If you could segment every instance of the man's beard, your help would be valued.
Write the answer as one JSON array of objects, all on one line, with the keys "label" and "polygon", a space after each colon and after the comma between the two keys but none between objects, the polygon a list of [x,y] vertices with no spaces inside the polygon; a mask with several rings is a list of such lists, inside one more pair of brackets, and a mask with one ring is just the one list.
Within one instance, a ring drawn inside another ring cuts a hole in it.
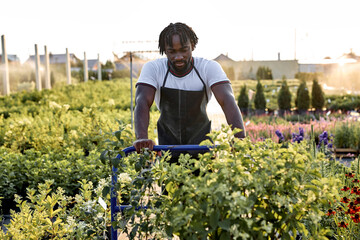
[{"label": "man's beard", "polygon": [[[170,61],[171,64],[174,70],[178,73],[183,73],[188,70],[188,69],[190,66],[190,60],[186,61],[187,60],[182,60],[178,61],[173,61],[175,62]],[[178,63],[184,64],[181,67],[177,66]]]}]

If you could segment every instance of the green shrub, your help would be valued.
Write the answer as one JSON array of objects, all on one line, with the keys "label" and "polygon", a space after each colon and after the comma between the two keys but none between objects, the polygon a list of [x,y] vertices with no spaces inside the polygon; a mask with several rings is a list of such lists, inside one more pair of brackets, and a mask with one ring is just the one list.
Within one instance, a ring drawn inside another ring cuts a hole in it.
[{"label": "green shrub", "polygon": [[271,79],[269,80],[273,79],[272,72],[272,70],[268,67],[264,66],[260,66],[257,71],[256,74],[257,81],[258,80],[262,80]]},{"label": "green shrub", "polygon": [[[330,163],[325,159],[323,154],[317,154],[305,141],[300,144],[281,145],[270,141],[259,142],[253,145],[248,139],[240,140],[233,137],[233,133],[226,135],[227,129],[209,134],[212,141],[219,142],[218,146],[209,152],[199,156],[199,160],[193,159],[188,155],[180,155],[179,164],[169,164],[168,155],[164,154],[159,160],[152,164],[152,155],[147,153],[138,157],[135,177],[132,182],[132,190],[130,194],[130,202],[132,207],[125,211],[123,216],[117,223],[117,227],[131,239],[143,239],[149,236],[157,239],[170,238],[174,235],[178,235],[180,239],[295,239],[297,232],[307,238],[324,239],[325,235],[330,233],[327,228],[319,224],[329,205],[327,200],[334,199],[340,186],[339,181],[333,176],[324,177],[325,170]],[[152,185],[154,181],[160,186],[164,186],[169,195],[164,195],[153,191]],[[151,197],[146,209],[134,210],[141,206],[149,191]],[[127,163],[122,159],[117,165],[122,166]],[[136,216],[139,222],[131,221]],[[209,141],[202,144],[211,144]]]},{"label": "green shrub", "polygon": [[317,79],[314,79],[313,82],[312,86],[311,99],[311,103],[312,107],[316,109],[317,111],[322,110],[325,104],[325,100],[324,93],[320,85],[319,84]]},{"label": "green shrub", "polygon": [[255,109],[258,110],[265,110],[266,108],[266,101],[264,93],[262,84],[261,83],[259,79],[258,82],[256,86],[256,91],[254,101]]},{"label": "green shrub", "polygon": [[321,76],[320,73],[311,73],[303,72],[299,72],[295,74],[295,78],[301,81],[310,82],[311,82],[315,79],[317,79]]},{"label": "green shrub", "polygon": [[287,83],[286,79],[283,79],[282,84],[280,90],[278,94],[278,106],[280,110],[288,110],[288,112],[291,108],[291,98],[292,96],[288,86]]},{"label": "green shrub", "polygon": [[[24,239],[106,239],[109,228],[110,220],[109,208],[104,209],[98,202],[99,197],[101,197],[103,188],[106,184],[104,179],[95,190],[91,181],[83,180],[79,182],[80,187],[79,192],[75,197],[67,196],[61,188],[55,189],[52,185],[54,181],[45,181],[45,183],[39,184],[36,189],[28,189],[26,199],[16,195],[16,201],[19,208],[17,212],[11,210],[11,222],[5,226],[7,228],[6,232],[0,230],[0,238],[6,240],[17,239],[21,240]],[[108,206],[109,201],[106,201]]]},{"label": "green shrub", "polygon": [[248,109],[249,105],[249,99],[246,86],[245,83],[241,88],[239,97],[238,98],[238,105],[242,112],[244,110],[246,111]]},{"label": "green shrub", "polygon": [[295,102],[295,104],[297,108],[300,112],[302,111],[306,111],[309,109],[310,105],[310,100],[309,91],[308,89],[305,81],[302,81],[299,87],[298,88],[296,97]]},{"label": "green shrub", "polygon": [[346,122],[336,126],[333,139],[334,139],[334,146],[337,148],[351,148],[359,150],[360,148],[360,125],[355,122]]},{"label": "green shrub", "polygon": [[348,111],[355,110],[359,110],[360,108],[360,96],[354,95],[347,95],[337,96],[331,95],[333,96],[327,96],[327,102],[326,104],[328,109],[333,110],[331,111],[336,111],[340,110],[345,112]]}]

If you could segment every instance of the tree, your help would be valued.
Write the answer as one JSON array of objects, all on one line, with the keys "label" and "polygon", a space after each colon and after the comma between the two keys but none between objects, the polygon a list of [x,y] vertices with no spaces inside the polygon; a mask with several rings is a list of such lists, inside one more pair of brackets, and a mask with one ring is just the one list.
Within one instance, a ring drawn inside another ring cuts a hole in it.
[{"label": "tree", "polygon": [[291,108],[291,99],[292,97],[291,93],[287,84],[286,78],[283,78],[282,84],[278,95],[278,106],[280,110],[289,111]]},{"label": "tree", "polygon": [[325,99],[323,91],[320,85],[319,84],[317,79],[315,78],[313,81],[311,97],[311,103],[312,107],[316,109],[316,111],[321,111],[325,104]]},{"label": "tree", "polygon": [[259,79],[258,82],[256,86],[256,91],[254,101],[256,111],[257,110],[259,110],[264,111],[266,108],[266,101],[262,85]]},{"label": "tree", "polygon": [[272,74],[272,70],[268,67],[264,66],[260,66],[257,71],[256,74],[256,78],[259,80],[263,80],[268,79],[272,80],[273,78]]},{"label": "tree", "polygon": [[246,115],[248,112],[249,103],[249,99],[246,86],[245,83],[241,88],[239,97],[238,98],[238,105],[242,113],[244,113]]},{"label": "tree", "polygon": [[104,66],[102,63],[102,69],[110,69],[115,70],[115,64],[109,60],[107,60]]},{"label": "tree", "polygon": [[296,106],[299,112],[302,112],[307,111],[310,106],[310,98],[309,91],[308,89],[305,81],[301,81],[301,83],[297,91],[297,95],[295,101]]}]

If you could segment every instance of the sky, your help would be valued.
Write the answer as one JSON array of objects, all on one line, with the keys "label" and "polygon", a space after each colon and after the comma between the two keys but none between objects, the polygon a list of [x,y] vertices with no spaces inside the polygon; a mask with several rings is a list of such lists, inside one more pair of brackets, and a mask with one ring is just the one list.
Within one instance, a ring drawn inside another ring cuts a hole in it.
[{"label": "sky", "polygon": [[[99,55],[102,62],[113,59],[113,52],[121,56],[127,51],[156,51],[159,33],[170,23],[182,22],[192,27],[200,40],[192,55],[212,59],[221,54],[227,55],[234,60],[277,60],[279,52],[281,60],[318,61],[325,57],[336,58],[351,51],[360,56],[360,31],[359,16],[360,2],[356,0],[246,0],[184,0],[180,1],[162,0],[63,0],[59,1],[49,0],[0,0],[0,35],[5,35],[7,54],[17,54],[22,63],[35,53],[35,44],[37,44],[40,54],[44,54],[44,46],[53,54],[65,53],[66,48],[82,60],[86,51],[86,59],[95,59]],[[159,57],[155,53],[145,57]]]}]

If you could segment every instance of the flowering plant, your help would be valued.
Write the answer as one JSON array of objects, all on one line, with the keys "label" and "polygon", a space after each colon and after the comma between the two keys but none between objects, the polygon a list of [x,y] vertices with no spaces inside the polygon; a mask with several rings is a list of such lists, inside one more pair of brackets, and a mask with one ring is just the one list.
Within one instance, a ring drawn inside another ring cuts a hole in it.
[{"label": "flowering plant", "polygon": [[[360,198],[359,161],[360,159],[358,157],[357,161],[353,161],[351,166],[349,167],[342,166],[339,170],[341,169],[339,176],[343,181],[343,185],[339,190],[339,199],[334,200],[330,201],[330,206],[326,212],[326,216],[324,220],[325,224],[331,226],[333,229],[334,234],[333,236],[337,239],[358,239],[360,232]],[[333,173],[336,174],[335,170]]]}]

